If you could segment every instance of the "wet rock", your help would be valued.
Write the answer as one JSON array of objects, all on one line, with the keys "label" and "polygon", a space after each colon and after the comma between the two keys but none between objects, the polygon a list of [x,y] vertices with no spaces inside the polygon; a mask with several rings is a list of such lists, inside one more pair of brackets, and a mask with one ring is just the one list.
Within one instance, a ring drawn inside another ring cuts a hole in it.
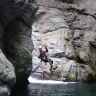
[{"label": "wet rock", "polygon": [[[93,58],[94,56],[95,58],[95,54],[92,53],[92,51],[93,49],[95,53],[95,49],[94,50],[95,45],[93,43],[94,47],[89,43],[94,42],[95,42],[96,34],[96,32],[92,31],[86,31],[84,37],[82,46],[80,51],[79,56],[83,61],[88,62],[90,61],[91,57],[90,58],[90,54],[91,56],[94,55]],[[90,34],[91,34],[91,35],[90,36]],[[92,49],[91,50],[91,48],[92,48]]]},{"label": "wet rock", "polygon": [[86,13],[90,14],[95,16],[96,10],[95,4],[96,6],[96,1],[94,0],[90,0],[92,1],[88,0],[84,1],[86,0],[73,0],[74,3],[80,5],[78,6],[84,7]]},{"label": "wet rock", "polygon": [[[35,58],[38,51],[38,46],[46,44],[49,50],[48,55],[53,61],[54,65],[58,66],[58,67],[54,72],[53,79],[68,78],[65,80],[70,79],[74,81],[79,80],[81,80],[80,81],[84,79],[83,76],[88,77],[88,74],[92,74],[96,67],[95,66],[96,62],[95,58],[96,58],[96,34],[96,22],[95,13],[96,9],[94,6],[96,2],[93,0],[92,1],[86,0],[88,1],[80,0],[74,0],[71,2],[66,0],[56,1],[55,0],[49,1],[48,6],[48,12],[46,16],[45,11],[46,13],[45,6],[46,8],[45,4],[46,4],[45,0],[38,0],[39,5],[39,9],[36,15],[36,20],[32,27],[33,27],[33,34],[32,38],[34,45],[33,57],[35,56]],[[36,64],[38,64],[37,61],[40,62],[39,61],[38,57],[36,60],[33,58],[33,66]],[[48,72],[49,75],[51,73],[47,71],[47,70],[51,67],[47,66],[46,72]],[[55,63],[59,61],[60,61],[59,64]],[[94,4],[91,3],[94,2]],[[45,32],[46,34],[43,33]],[[80,67],[83,66],[82,68]]]},{"label": "wet rock", "polygon": [[10,94],[10,92],[15,83],[17,83],[21,81],[23,82],[23,81],[27,80],[29,75],[30,75],[31,71],[32,63],[32,57],[31,53],[33,49],[33,44],[31,40],[31,36],[32,30],[31,26],[34,20],[35,14],[38,8],[38,6],[35,0],[29,2],[29,0],[5,0],[1,2],[0,3],[0,51],[0,63],[0,96],[9,96]]},{"label": "wet rock", "polygon": [[13,66],[11,62],[7,60],[7,59],[4,55],[0,49],[0,95],[3,96],[9,96],[10,95],[10,91],[13,86],[14,86],[16,82],[15,71]]}]

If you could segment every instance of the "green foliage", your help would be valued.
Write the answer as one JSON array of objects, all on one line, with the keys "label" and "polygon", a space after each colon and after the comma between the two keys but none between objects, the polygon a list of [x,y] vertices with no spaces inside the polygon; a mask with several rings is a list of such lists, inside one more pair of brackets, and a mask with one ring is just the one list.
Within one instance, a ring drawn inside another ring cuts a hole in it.
[{"label": "green foliage", "polygon": [[96,72],[92,71],[94,72],[87,74],[89,75],[83,74],[82,81],[87,82],[94,82],[96,79]]},{"label": "green foliage", "polygon": [[96,82],[96,70],[93,70],[92,73],[94,79]]},{"label": "green foliage", "polygon": [[83,74],[82,79],[82,81],[86,82],[87,81],[87,77],[86,74]]},{"label": "green foliage", "polygon": [[62,11],[63,10],[62,7],[58,6],[60,7],[57,7],[57,9]]},{"label": "green foliage", "polygon": [[54,71],[54,75],[56,78],[60,78],[61,74],[61,72],[60,71],[56,71],[55,73]]},{"label": "green foliage", "polygon": [[76,78],[68,75],[66,78],[66,81],[76,81]]}]

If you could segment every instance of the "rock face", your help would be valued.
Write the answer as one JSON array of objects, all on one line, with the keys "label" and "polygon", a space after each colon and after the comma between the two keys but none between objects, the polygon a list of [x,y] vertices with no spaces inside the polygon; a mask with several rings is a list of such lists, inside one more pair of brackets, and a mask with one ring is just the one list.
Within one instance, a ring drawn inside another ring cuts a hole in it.
[{"label": "rock face", "polygon": [[37,12],[38,6],[35,0],[2,0],[4,1],[0,1],[0,96],[8,96],[10,95],[10,91],[14,84],[17,82],[17,83],[21,81],[27,80],[30,74],[32,66],[32,57],[31,53],[33,49],[33,44],[31,38],[32,29],[31,26],[33,22],[35,15],[36,10]]},{"label": "rock face", "polygon": [[[36,15],[36,20],[34,24],[33,25],[33,35],[32,39],[34,43],[33,59],[33,64],[35,65],[40,63],[39,60],[36,55],[37,54],[38,46],[46,44],[49,50],[49,57],[54,60],[54,65],[58,66],[58,67],[53,74],[52,78],[59,79],[59,80],[63,78],[65,80],[74,80],[72,81],[79,80],[84,80],[89,81],[96,80],[96,65],[95,67],[96,61],[96,27],[95,29],[96,25],[95,13],[96,13],[95,9],[96,9],[94,6],[96,2],[95,0],[74,0],[71,2],[68,0],[55,1],[53,0],[48,2],[48,12],[46,16],[46,5],[45,7],[46,3],[45,0],[38,0],[39,5],[39,9]],[[49,75],[51,73],[48,71],[49,67],[47,67],[46,71]],[[43,33],[46,32],[46,34]]]},{"label": "rock face", "polygon": [[13,87],[13,85],[14,85],[16,80],[14,79],[16,79],[15,76],[14,68],[11,62],[8,61],[0,49],[0,96],[9,96],[10,94],[11,87]]}]

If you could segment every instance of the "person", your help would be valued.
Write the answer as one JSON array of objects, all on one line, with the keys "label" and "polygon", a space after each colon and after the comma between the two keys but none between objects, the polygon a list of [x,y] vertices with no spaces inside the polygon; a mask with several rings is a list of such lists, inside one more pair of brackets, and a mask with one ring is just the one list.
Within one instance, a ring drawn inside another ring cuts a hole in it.
[{"label": "person", "polygon": [[48,50],[46,46],[45,45],[45,50],[41,47],[43,46],[39,46],[39,49],[38,58],[41,59],[41,63],[42,63],[42,60],[45,64],[46,65],[48,61],[50,65],[50,71],[56,70],[55,69],[53,66],[53,60],[49,59],[47,55]]}]

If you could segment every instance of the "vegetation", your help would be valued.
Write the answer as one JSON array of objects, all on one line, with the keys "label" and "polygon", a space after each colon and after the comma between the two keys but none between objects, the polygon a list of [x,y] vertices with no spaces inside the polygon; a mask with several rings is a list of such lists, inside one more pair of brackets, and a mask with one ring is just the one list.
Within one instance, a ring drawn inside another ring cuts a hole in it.
[{"label": "vegetation", "polygon": [[92,73],[88,74],[87,79],[88,82],[95,82],[96,80],[96,59],[94,59],[94,54],[92,54],[94,49],[90,46],[90,48],[91,52],[88,54],[89,60],[88,62],[90,63],[88,64],[91,69],[92,69]]},{"label": "vegetation", "polygon": [[76,78],[68,75],[66,78],[66,81],[76,81]]},{"label": "vegetation", "polygon": [[82,80],[85,82],[95,82],[96,80],[96,72],[91,72],[93,73],[89,73],[86,77],[86,74],[83,75]]},{"label": "vegetation", "polygon": [[60,7],[57,7],[57,9],[63,11],[62,7],[58,6]]},{"label": "vegetation", "polygon": [[56,71],[55,73],[54,71],[54,76],[57,76],[55,77],[60,78],[61,74],[61,72],[60,71]]}]

